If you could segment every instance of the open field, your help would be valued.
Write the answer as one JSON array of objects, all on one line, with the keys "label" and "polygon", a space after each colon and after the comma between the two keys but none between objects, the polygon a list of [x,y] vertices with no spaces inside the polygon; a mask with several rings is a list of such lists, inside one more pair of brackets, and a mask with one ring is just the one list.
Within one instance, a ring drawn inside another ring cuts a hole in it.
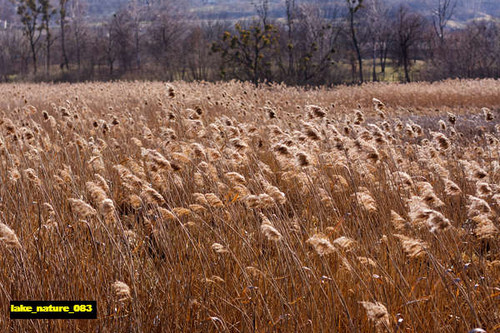
[{"label": "open field", "polygon": [[[401,84],[381,84],[308,90],[278,86],[256,88],[244,83],[113,83],[0,85],[0,332],[363,332],[466,332],[478,327],[490,332],[500,332],[500,82],[493,80]],[[97,300],[98,320],[9,320],[9,300]]]}]

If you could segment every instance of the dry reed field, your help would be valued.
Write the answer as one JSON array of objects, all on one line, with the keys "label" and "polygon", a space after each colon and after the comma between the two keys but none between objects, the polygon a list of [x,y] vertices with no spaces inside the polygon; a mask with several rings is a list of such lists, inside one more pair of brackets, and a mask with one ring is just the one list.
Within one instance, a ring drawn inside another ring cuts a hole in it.
[{"label": "dry reed field", "polygon": [[[437,82],[433,84],[379,84],[306,90],[275,85],[257,87],[243,83],[113,83],[0,85],[0,331],[5,332],[438,332],[500,331],[500,82],[493,80]],[[97,300],[98,320],[9,320],[9,300]]]}]

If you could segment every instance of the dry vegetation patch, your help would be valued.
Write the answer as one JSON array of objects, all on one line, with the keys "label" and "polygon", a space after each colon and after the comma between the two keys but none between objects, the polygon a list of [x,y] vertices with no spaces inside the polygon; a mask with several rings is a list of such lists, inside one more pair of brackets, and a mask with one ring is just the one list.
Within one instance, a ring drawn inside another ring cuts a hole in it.
[{"label": "dry vegetation patch", "polygon": [[[104,331],[108,332],[217,331],[241,332],[256,331],[354,331],[465,332],[477,327],[492,332],[500,329],[500,124],[500,84],[492,79],[404,85],[382,84],[309,90],[279,86],[258,87],[237,83],[92,83],[70,85],[30,84],[0,85],[0,301],[2,331]],[[97,300],[100,318],[93,321],[8,321],[8,300]]]}]

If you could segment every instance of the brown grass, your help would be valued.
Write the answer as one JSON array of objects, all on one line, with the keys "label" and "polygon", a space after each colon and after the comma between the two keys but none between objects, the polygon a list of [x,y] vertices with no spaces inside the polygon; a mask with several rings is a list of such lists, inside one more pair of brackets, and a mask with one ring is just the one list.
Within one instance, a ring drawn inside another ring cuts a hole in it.
[{"label": "brown grass", "polygon": [[[227,83],[140,83],[38,84],[0,85],[0,331],[204,332],[213,331],[242,332],[385,332],[465,332],[477,327],[492,332],[500,330],[500,199],[500,159],[499,128],[500,84],[492,79],[404,85],[376,84],[309,91],[281,86],[255,88],[251,84]],[[97,300],[98,320],[9,321],[8,300]]]}]

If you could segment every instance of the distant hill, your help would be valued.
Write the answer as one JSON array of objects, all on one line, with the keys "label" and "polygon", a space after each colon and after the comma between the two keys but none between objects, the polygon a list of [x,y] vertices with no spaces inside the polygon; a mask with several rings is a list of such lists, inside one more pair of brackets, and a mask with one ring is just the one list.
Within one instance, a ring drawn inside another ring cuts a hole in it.
[{"label": "distant hill", "polygon": [[[247,16],[254,15],[254,11],[250,0],[188,0],[193,11],[205,18],[213,18],[217,17],[228,18],[241,18]],[[491,16],[492,17],[500,18],[500,0],[458,0],[455,10],[454,21],[464,22],[471,19]],[[432,4],[438,0],[381,0],[389,6],[397,6],[401,4],[406,4],[424,14],[430,15]],[[297,0],[296,4],[316,3],[322,6],[336,6],[341,8],[345,5],[345,0]],[[272,17],[284,17],[284,0],[270,0],[270,11]]]},{"label": "distant hill", "polygon": [[[202,19],[229,19],[233,20],[253,16],[255,13],[251,0],[184,0],[183,2],[192,14],[196,15]],[[500,18],[500,0],[458,0],[453,22],[464,22],[473,19],[489,17]],[[87,12],[90,20],[99,20],[103,17],[111,15],[129,2],[129,0],[70,0],[83,3],[87,2]],[[403,3],[425,14],[430,14],[431,4],[438,0],[383,0],[383,2],[390,6],[396,6]],[[8,0],[0,0],[0,21],[12,19],[12,15],[15,15],[15,6]],[[284,17],[284,0],[270,0],[270,16],[274,18]],[[345,0],[297,0],[297,4],[316,3],[322,6],[327,6],[331,7],[336,6],[343,8]],[[136,0],[140,2],[147,3],[155,0]]]}]

